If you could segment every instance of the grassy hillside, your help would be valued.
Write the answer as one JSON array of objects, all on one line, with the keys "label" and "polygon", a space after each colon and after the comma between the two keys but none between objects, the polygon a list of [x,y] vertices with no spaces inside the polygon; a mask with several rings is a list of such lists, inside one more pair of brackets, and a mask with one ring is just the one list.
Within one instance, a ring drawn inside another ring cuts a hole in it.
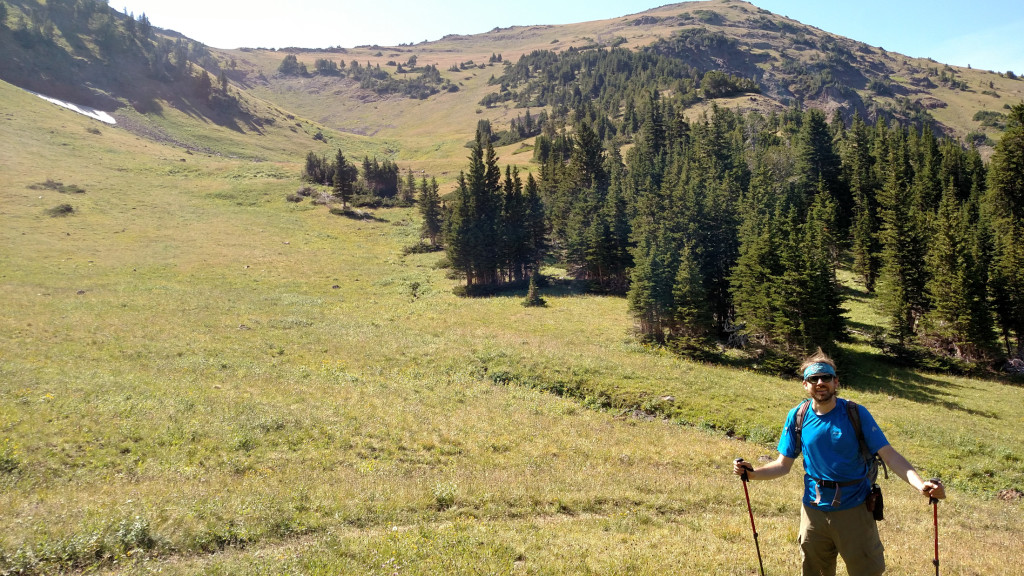
[{"label": "grassy hillside", "polygon": [[[581,574],[752,574],[756,563],[740,482],[728,472],[732,458],[768,459],[784,414],[803,394],[797,382],[686,361],[634,343],[624,300],[550,289],[547,309],[524,309],[519,295],[467,300],[456,298],[436,255],[401,255],[419,234],[414,210],[379,210],[371,221],[331,216],[325,208],[283,199],[298,187],[299,156],[312,140],[303,127],[278,124],[260,134],[218,128],[169,110],[153,125],[231,154],[185,151],[79,116],[0,82],[0,139],[19,144],[0,148],[0,491],[0,573],[53,573],[59,570],[117,574],[393,574],[480,573]],[[877,363],[865,343],[845,351],[846,394],[870,407],[895,445],[926,473],[946,477],[953,494],[940,508],[944,573],[1023,573],[1024,547],[1018,525],[1022,502],[999,500],[999,490],[1022,486],[1021,388],[998,383],[905,371]],[[931,570],[931,515],[924,501],[899,481],[885,481],[888,519],[881,526],[892,574]],[[796,571],[799,474],[750,487],[767,570],[776,574]],[[852,300],[854,321],[871,325],[873,302],[858,292]],[[74,210],[67,216],[50,215],[64,203]]]},{"label": "grassy hillside", "polygon": [[[525,110],[503,105],[488,109],[478,104],[484,96],[499,89],[487,81],[502,74],[502,64],[489,64],[492,55],[501,55],[505,62],[516,62],[521,55],[540,50],[617,46],[638,49],[683,30],[703,29],[735,40],[749,59],[745,67],[712,54],[707,65],[719,64],[741,75],[757,77],[765,92],[764,96],[723,99],[716,103],[741,110],[754,108],[766,113],[784,110],[792,101],[849,115],[856,110],[869,119],[875,106],[903,118],[913,117],[918,107],[932,116],[937,126],[949,135],[978,145],[987,158],[1001,130],[974,117],[980,112],[1005,114],[1004,107],[1024,100],[1024,81],[998,72],[948,66],[928,59],[911,58],[813,28],[737,0],[715,0],[668,5],[642,13],[601,21],[558,26],[525,26],[495,29],[488,33],[470,36],[452,35],[437,41],[397,47],[364,46],[331,52],[273,51],[249,49],[218,52],[220,58],[236,60],[233,78],[254,94],[340,131],[389,139],[396,159],[451,181],[466,156],[463,144],[472,138],[478,119],[488,119],[499,130]],[[286,53],[294,53],[311,71],[316,58],[372,65],[396,73],[396,65],[416,56],[419,65],[433,64],[461,90],[420,101],[396,96],[381,97],[358,88],[351,80],[316,76],[304,78],[281,76],[276,71]],[[502,151],[506,162],[524,165],[530,154],[514,155],[515,147]],[[477,66],[454,72],[448,68],[471,62]]]}]

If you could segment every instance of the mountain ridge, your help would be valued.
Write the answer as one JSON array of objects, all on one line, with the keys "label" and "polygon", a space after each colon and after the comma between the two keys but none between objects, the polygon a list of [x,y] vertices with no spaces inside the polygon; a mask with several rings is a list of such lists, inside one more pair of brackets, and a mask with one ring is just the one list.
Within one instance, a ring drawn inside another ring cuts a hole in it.
[{"label": "mountain ridge", "polygon": [[[0,69],[0,78],[20,86],[99,108],[129,107],[149,117],[164,104],[219,123],[238,125],[243,132],[259,133],[263,123],[300,115],[324,126],[335,145],[351,135],[391,140],[392,155],[429,170],[450,173],[464,156],[460,146],[471,137],[477,120],[484,119],[499,127],[509,126],[521,109],[480,104],[488,94],[496,93],[505,66],[533,51],[544,50],[560,55],[570,50],[651,50],[687,35],[686,62],[754,79],[761,87],[762,96],[705,98],[693,106],[698,112],[711,103],[771,113],[798,106],[842,114],[847,123],[855,112],[873,122],[881,117],[933,127],[945,135],[979,147],[986,158],[1000,133],[998,122],[1005,104],[1024,99],[1024,81],[1003,74],[955,67],[924,59],[907,57],[777,15],[740,0],[717,0],[677,3],[609,19],[570,24],[499,27],[478,35],[449,34],[438,40],[394,47],[374,45],[327,49],[213,49],[152,24],[152,40],[140,40],[134,16],[110,10],[110,17],[124,38],[119,49],[130,56],[112,67],[98,39],[79,33],[69,42],[71,24],[54,26],[36,1],[20,0],[11,4],[20,12],[7,18],[15,24],[2,30],[3,48],[13,56]],[[393,84],[409,81],[413,70],[434,66],[439,83],[423,101],[373,91],[343,75],[332,77],[314,70],[317,59],[365,64]],[[206,106],[180,85],[185,76],[198,78],[205,72],[231,83],[238,103],[221,101],[221,106]],[[291,76],[278,71],[284,54],[294,55],[305,73]],[[431,143],[421,141],[424,133],[441,134],[443,154]],[[164,71],[154,72],[153,55],[164,49]],[[266,109],[258,114],[248,101],[266,102]],[[155,79],[168,74],[179,78],[172,85]],[[187,67],[175,51],[186,45]],[[50,4],[98,5],[94,0]],[[67,54],[66,62],[58,62],[60,53]],[[488,60],[498,54],[500,65]],[[418,64],[403,68],[413,58]]]}]

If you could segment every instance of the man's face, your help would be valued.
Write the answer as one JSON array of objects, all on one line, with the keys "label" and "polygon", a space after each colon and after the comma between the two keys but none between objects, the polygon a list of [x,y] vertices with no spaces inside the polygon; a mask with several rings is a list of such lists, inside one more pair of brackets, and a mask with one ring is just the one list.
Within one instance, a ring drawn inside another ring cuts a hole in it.
[{"label": "man's face", "polygon": [[803,383],[808,395],[818,402],[828,402],[835,396],[838,385],[838,381],[835,376],[828,374],[820,374],[807,377]]}]

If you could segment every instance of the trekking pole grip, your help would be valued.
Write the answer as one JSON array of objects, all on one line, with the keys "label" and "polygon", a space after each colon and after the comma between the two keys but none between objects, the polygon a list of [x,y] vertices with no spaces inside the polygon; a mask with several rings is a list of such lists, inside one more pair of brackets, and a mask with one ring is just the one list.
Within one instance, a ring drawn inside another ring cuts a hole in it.
[{"label": "trekking pole grip", "polygon": [[[938,477],[934,477],[929,479],[929,483],[930,482],[937,485],[941,485],[941,481]],[[929,504],[936,505],[939,501],[937,498],[929,496]]]},{"label": "trekking pole grip", "polygon": [[[745,483],[749,481],[749,478],[746,467],[744,467],[744,471],[741,475],[741,480]],[[734,459],[736,463],[742,463],[746,461],[742,458],[742,457]]]}]

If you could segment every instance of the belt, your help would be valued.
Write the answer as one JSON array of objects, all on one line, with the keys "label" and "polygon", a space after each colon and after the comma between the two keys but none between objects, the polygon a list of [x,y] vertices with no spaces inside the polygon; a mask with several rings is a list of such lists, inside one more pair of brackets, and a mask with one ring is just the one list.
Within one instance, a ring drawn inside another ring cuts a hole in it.
[{"label": "belt", "polygon": [[818,479],[809,477],[815,484],[815,496],[814,505],[820,505],[821,501],[821,495],[818,486],[836,490],[831,506],[838,506],[841,502],[841,488],[859,485],[864,482],[866,478],[851,481],[839,482],[835,481]]},{"label": "belt", "polygon": [[858,480],[843,482],[839,482],[828,480],[820,480],[811,478],[820,485],[826,488],[833,489],[843,487],[847,487],[857,485],[863,482],[863,480]]}]

